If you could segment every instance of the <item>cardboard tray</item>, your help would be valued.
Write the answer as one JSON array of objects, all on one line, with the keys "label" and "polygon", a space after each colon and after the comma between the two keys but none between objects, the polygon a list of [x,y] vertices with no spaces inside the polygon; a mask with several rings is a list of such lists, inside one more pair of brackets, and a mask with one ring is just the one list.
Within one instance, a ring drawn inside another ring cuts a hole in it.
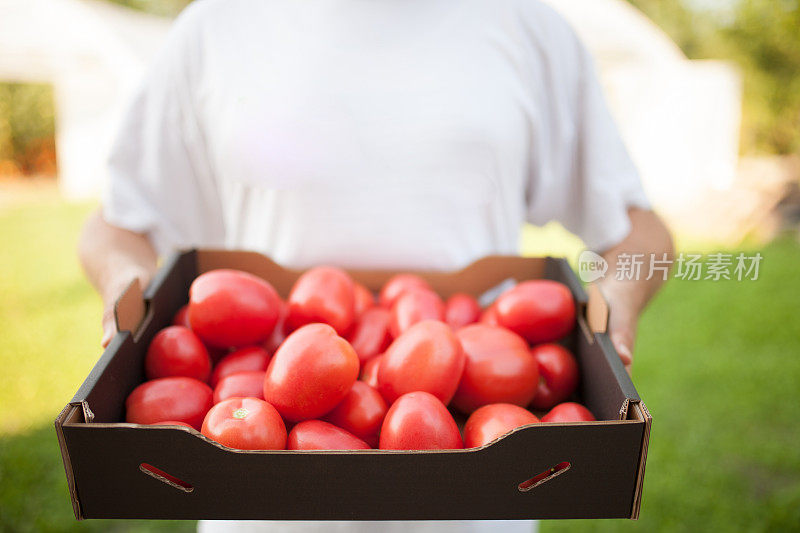
[{"label": "cardboard tray", "polygon": [[[565,342],[577,356],[581,371],[580,398],[599,419],[596,423],[527,425],[479,449],[443,451],[238,451],[221,446],[192,429],[123,423],[125,398],[143,379],[143,361],[149,341],[187,300],[190,283],[199,273],[222,267],[242,269],[267,278],[284,297],[301,271],[283,268],[262,255],[252,252],[189,250],[170,257],[142,295],[137,283],[130,286],[115,308],[119,331],[55,424],[76,518],[343,520],[544,519],[555,518],[638,518],[651,419],[605,332],[608,309],[596,290],[588,298],[565,259],[488,256],[455,273],[420,272],[443,297],[459,291],[480,295],[507,279],[551,278],[565,283],[572,289],[579,310],[578,325]],[[353,277],[376,291],[393,272],[351,271]]]}]

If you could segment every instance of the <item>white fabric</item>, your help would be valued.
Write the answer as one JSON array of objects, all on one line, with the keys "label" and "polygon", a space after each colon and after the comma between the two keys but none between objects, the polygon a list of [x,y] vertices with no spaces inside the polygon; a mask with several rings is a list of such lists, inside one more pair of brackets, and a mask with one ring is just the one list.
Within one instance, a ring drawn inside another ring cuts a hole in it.
[{"label": "white fabric", "polygon": [[[648,206],[635,171],[607,110],[589,56],[566,23],[550,9],[533,0],[199,0],[190,5],[179,18],[129,111],[110,158],[110,182],[104,202],[104,215],[111,224],[148,234],[160,252],[190,246],[248,249],[264,252],[285,265],[299,267],[322,263],[351,267],[456,268],[488,253],[516,254],[521,223],[560,221],[594,249],[605,249],[621,241],[630,230],[626,207]],[[531,531],[533,524],[524,522],[313,523],[201,522],[200,531],[416,531]]]},{"label": "white fabric", "polygon": [[559,220],[594,249],[606,249],[623,239],[629,230],[626,206],[648,206],[635,171],[607,110],[588,53],[565,22],[549,8],[533,0],[201,0],[191,4],[178,19],[127,115],[110,158],[110,182],[104,201],[106,219],[115,225],[149,234],[160,252],[187,246],[218,246],[263,251],[285,265],[300,267],[322,262],[345,266],[408,268],[456,268],[489,253],[516,253],[521,223]]}]

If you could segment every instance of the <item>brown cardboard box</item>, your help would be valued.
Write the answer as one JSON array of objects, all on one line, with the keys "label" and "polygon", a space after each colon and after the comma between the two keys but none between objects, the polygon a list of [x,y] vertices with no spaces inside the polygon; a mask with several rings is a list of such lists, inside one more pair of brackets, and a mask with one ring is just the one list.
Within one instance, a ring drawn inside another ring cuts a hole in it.
[{"label": "brown cardboard box", "polygon": [[[145,426],[124,423],[124,399],[143,379],[143,359],[149,342],[187,299],[189,285],[198,274],[218,267],[237,268],[265,277],[285,297],[300,271],[285,269],[258,253],[191,249],[169,259],[143,294],[135,284],[117,302],[116,315],[120,331],[55,423],[76,518],[383,520],[603,518],[638,518],[651,418],[605,333],[607,308],[598,293],[588,297],[564,259],[505,257],[486,257],[455,273],[420,272],[445,297],[459,290],[478,295],[508,279],[552,278],[568,284],[573,292],[579,311],[578,325],[566,341],[578,358],[581,371],[580,397],[598,419],[597,423],[547,424],[524,427],[480,449],[441,451],[239,451],[225,448],[188,428]],[[352,271],[353,277],[376,290],[393,272]]]}]

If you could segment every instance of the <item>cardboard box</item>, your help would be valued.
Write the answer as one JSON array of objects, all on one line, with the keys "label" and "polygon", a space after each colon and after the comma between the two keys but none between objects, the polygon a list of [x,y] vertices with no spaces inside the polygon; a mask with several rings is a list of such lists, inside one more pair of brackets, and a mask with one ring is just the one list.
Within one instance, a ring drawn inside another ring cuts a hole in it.
[{"label": "cardboard box", "polygon": [[[189,285],[199,273],[222,267],[243,269],[266,278],[285,296],[301,271],[285,269],[258,253],[193,249],[168,259],[144,294],[133,284],[119,300],[115,311],[120,330],[55,423],[76,518],[381,520],[605,518],[638,518],[651,418],[605,333],[608,310],[598,293],[588,297],[565,260],[549,258],[487,257],[455,273],[420,272],[444,298],[458,290],[478,295],[510,278],[518,280],[546,277],[566,283],[572,289],[578,308],[578,325],[566,341],[579,360],[581,372],[580,398],[598,418],[598,422],[574,424],[545,424],[521,428],[481,449],[444,451],[239,451],[226,448],[187,428],[142,426],[124,423],[124,399],[143,379],[143,360],[149,342],[159,329],[169,324],[174,313],[187,301]],[[378,289],[393,272],[352,271],[352,276],[372,289]]]}]

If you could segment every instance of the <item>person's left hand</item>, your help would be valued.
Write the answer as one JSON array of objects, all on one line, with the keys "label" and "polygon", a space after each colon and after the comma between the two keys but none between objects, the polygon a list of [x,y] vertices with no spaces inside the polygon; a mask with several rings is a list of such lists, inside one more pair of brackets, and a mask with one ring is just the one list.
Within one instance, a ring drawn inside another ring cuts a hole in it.
[{"label": "person's left hand", "polygon": [[634,295],[628,293],[633,287],[626,287],[624,282],[610,280],[600,286],[601,291],[607,302],[610,310],[608,328],[609,336],[625,367],[629,374],[632,372],[633,352],[639,313],[638,306],[635,301]]}]

